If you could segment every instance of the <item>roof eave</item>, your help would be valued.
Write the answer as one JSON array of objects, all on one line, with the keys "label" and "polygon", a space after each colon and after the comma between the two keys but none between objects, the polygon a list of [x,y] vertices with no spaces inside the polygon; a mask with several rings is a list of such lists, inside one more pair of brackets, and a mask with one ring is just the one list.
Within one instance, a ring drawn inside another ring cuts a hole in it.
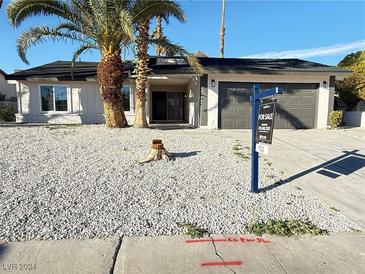
[{"label": "roof eave", "polygon": [[352,72],[348,71],[315,71],[293,70],[237,70],[233,69],[229,70],[209,69],[210,68],[206,69],[206,73],[217,74],[251,74],[282,75],[291,75],[304,74],[308,75],[313,74],[317,75],[342,76],[344,77],[352,75]]}]

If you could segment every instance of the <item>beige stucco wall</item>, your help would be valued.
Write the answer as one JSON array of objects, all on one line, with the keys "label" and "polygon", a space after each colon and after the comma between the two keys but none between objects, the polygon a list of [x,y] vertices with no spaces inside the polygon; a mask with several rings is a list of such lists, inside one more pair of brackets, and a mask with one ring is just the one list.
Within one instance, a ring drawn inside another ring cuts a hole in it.
[{"label": "beige stucco wall", "polygon": [[[330,96],[333,96],[333,93],[330,94],[328,86],[329,80],[329,74],[317,74],[313,75],[303,74],[285,74],[272,75],[242,74],[208,74],[208,123],[206,128],[218,129],[218,89],[220,81],[227,82],[227,81],[236,82],[267,82],[296,83],[319,83],[320,85],[317,106],[318,104],[318,110],[316,119],[318,128],[323,128],[327,126],[327,121],[329,113],[329,108],[334,102],[330,100]],[[323,81],[327,81],[327,89],[323,88]],[[215,81],[215,88],[211,84],[213,78]]]},{"label": "beige stucco wall", "polygon": [[[99,93],[99,87],[97,82],[85,81],[72,81],[67,82],[53,81],[22,81],[17,84],[18,100],[18,111],[17,120],[28,122],[52,122],[99,123],[103,122],[103,111],[102,104]],[[328,88],[329,78],[328,74],[320,74],[310,75],[306,74],[276,75],[232,74],[208,74],[208,123],[206,128],[218,129],[218,89],[220,81],[245,82],[275,82],[298,83],[319,83],[317,109],[316,128],[324,128],[327,126],[329,113],[333,108],[333,102],[334,88]],[[153,84],[153,81],[147,84],[147,120],[151,115],[151,92],[156,91],[173,91],[186,92],[186,120],[191,124],[199,127],[200,88],[199,77],[195,76],[191,76],[189,81],[184,84],[169,84],[168,79],[166,84]],[[42,113],[40,107],[40,85],[64,85],[68,86],[68,111],[64,113],[62,112],[54,112]],[[125,113],[129,124],[132,124],[134,119],[134,82],[130,81],[124,85],[131,85],[132,91],[131,111]],[[211,86],[211,79],[215,79],[215,87]],[[327,87],[323,88],[323,81],[327,81]]]},{"label": "beige stucco wall", "polygon": [[189,106],[188,113],[188,119],[189,123],[195,126],[198,126],[200,108],[199,110],[200,90],[200,83],[199,79],[201,78],[197,77],[192,77],[192,78],[187,87],[188,97],[188,108]]},{"label": "beige stucco wall", "polygon": [[[40,81],[20,81],[18,84],[18,108],[17,121],[22,122],[38,122],[61,123],[102,123],[104,119],[103,116],[103,107],[99,91],[99,84],[95,81]],[[68,110],[65,112],[54,111],[44,112],[41,111],[40,88],[41,85],[62,85],[67,86]],[[125,85],[130,85],[132,89],[131,96],[131,111],[125,113],[129,124],[133,123],[134,117],[134,85],[126,80]]]}]

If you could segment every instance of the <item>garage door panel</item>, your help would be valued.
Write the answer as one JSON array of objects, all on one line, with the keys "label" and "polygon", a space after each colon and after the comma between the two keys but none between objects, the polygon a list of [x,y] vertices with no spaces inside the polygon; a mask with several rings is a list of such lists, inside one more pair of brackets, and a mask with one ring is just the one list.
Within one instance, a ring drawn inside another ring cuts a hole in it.
[{"label": "garage door panel", "polygon": [[235,127],[236,128],[244,128],[246,126],[246,122],[242,120],[236,120]]},{"label": "garage door panel", "polygon": [[243,108],[241,109],[242,111],[242,115],[245,117],[250,117],[251,113],[251,108],[245,107],[247,108]]},{"label": "garage door panel", "polygon": [[[274,124],[275,128],[313,128],[315,125],[315,121],[317,98],[317,94],[318,84],[269,83],[265,84],[261,84],[262,88],[270,88],[280,86],[284,88],[284,94],[276,96],[277,102],[276,116]],[[252,83],[224,82],[219,82],[219,128],[251,128],[251,105],[249,101],[249,97],[251,92]]]},{"label": "garage door panel", "polygon": [[280,118],[276,117],[274,123],[274,127],[277,128],[285,128],[286,124],[286,122],[285,118]]},{"label": "garage door panel", "polygon": [[277,103],[281,104],[282,105],[286,105],[288,100],[287,95],[281,95],[283,96],[278,96],[276,97],[277,101]]},{"label": "garage door panel", "polygon": [[241,96],[237,98],[236,99],[236,104],[240,104],[239,105],[243,103],[245,104],[245,103],[249,102],[249,97],[251,96]]},{"label": "garage door panel", "polygon": [[306,119],[308,118],[302,118],[301,121],[304,126],[308,128],[311,127],[312,123],[312,122],[311,118]]},{"label": "garage door panel", "polygon": [[234,128],[234,121],[232,120],[222,120],[222,126],[223,128],[232,129]]},{"label": "garage door panel", "polygon": [[285,116],[286,112],[285,107],[285,105],[278,103],[276,105],[276,115],[280,117],[283,116]]},{"label": "garage door panel", "polygon": [[300,96],[294,95],[290,96],[288,96],[290,106],[291,105],[300,105]]},{"label": "garage door panel", "polygon": [[235,115],[234,108],[226,108],[222,110],[222,115],[225,116],[233,116]]},{"label": "garage door panel", "polygon": [[301,116],[301,110],[298,108],[286,108],[284,111],[288,114],[286,115],[287,117],[294,116],[298,118]]},{"label": "garage door panel", "polygon": [[247,109],[239,108],[240,107],[236,108],[236,113],[234,114],[241,116],[247,115]]},{"label": "garage door panel", "polygon": [[302,108],[302,111],[301,116],[304,118],[308,119],[308,117],[313,117],[314,113],[313,114],[313,109],[311,108]]},{"label": "garage door panel", "polygon": [[286,119],[286,127],[284,128],[289,129],[294,129],[305,128],[305,126],[302,121],[296,118],[297,117],[287,116]]},{"label": "garage door panel", "polygon": [[315,98],[312,93],[312,96],[303,96],[301,102],[302,106],[309,106],[307,105],[311,106],[316,103],[314,101]]}]

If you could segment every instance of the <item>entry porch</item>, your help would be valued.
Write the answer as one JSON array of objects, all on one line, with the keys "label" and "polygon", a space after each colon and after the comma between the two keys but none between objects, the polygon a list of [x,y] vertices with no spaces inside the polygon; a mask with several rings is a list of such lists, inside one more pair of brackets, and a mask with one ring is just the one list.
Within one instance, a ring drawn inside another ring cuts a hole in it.
[{"label": "entry porch", "polygon": [[199,76],[193,75],[167,75],[163,76],[153,76],[149,77],[149,81],[147,89],[147,115],[150,125],[159,124],[182,124],[191,125],[197,127],[199,118],[200,84]]}]

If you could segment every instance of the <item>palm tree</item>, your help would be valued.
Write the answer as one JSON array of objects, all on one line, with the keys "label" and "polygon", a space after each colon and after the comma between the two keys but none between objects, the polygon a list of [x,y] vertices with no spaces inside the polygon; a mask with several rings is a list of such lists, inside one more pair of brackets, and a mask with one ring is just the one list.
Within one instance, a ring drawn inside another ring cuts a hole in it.
[{"label": "palm tree", "polygon": [[[137,66],[136,117],[136,126],[146,126],[145,109],[145,92],[148,70],[148,56],[147,51],[149,42],[160,45],[171,51],[175,51],[182,55],[190,54],[185,50],[164,38],[153,40],[149,39],[148,31],[151,18],[161,15],[168,17],[172,15],[183,21],[182,12],[178,4],[169,0],[160,0],[156,1],[146,0],[39,0],[15,0],[9,5],[7,10],[10,21],[14,27],[18,27],[27,18],[38,15],[55,15],[65,20],[55,27],[39,26],[33,27],[22,33],[17,42],[18,53],[22,60],[27,64],[26,52],[29,47],[49,39],[54,40],[73,40],[80,43],[80,47],[74,52],[72,60],[73,62],[84,52],[91,49],[98,49],[101,53],[101,60],[97,68],[97,75],[100,86],[100,92],[103,103],[105,120],[108,127],[121,127],[125,125],[126,121],[122,104],[120,91],[123,83],[123,65],[121,57],[121,49],[129,47],[133,43],[137,43]],[[193,56],[187,56],[188,62],[201,70],[201,66]],[[136,41],[134,38],[133,30],[137,30],[139,35]]]},{"label": "palm tree", "polygon": [[[166,39],[166,37],[163,32],[162,21],[163,19],[168,25],[169,21],[169,18],[165,16],[161,15],[158,15],[156,18],[156,26],[154,31],[151,36],[153,39],[160,40]],[[178,52],[177,52],[171,48],[169,50],[165,48],[163,48],[163,46],[159,44],[156,44],[155,47],[156,52],[156,56],[164,56],[162,55],[169,56],[174,56],[178,54]],[[185,21],[180,21],[183,22]]]},{"label": "palm tree", "polygon": [[[185,15],[178,3],[169,0],[165,0],[163,6],[160,2],[156,7],[157,14],[154,16],[150,11],[150,16],[143,17],[141,20],[137,20],[137,33],[138,33],[136,41],[137,50],[136,59],[136,71],[137,75],[136,82],[136,104],[134,126],[140,128],[148,126],[145,107],[146,97],[146,92],[145,92],[148,79],[149,68],[148,63],[149,59],[148,50],[149,43],[156,45],[156,49],[159,49],[159,54],[165,53],[167,52],[184,56],[186,56],[188,62],[198,73],[202,73],[202,68],[198,60],[191,54],[182,47],[172,43],[162,34],[162,29],[161,24],[159,30],[156,31],[161,33],[157,34],[155,33],[149,36],[149,30],[152,17],[156,17],[158,23],[162,23],[162,17],[167,23],[170,16],[172,16],[184,23],[185,19]],[[145,2],[150,3],[150,1],[144,0],[140,0],[140,2]]]},{"label": "palm tree", "polygon": [[101,60],[97,68],[97,75],[100,86],[100,92],[103,103],[105,120],[107,127],[122,127],[126,123],[122,104],[120,91],[123,83],[123,65],[121,57],[121,49],[134,41],[133,28],[133,19],[130,12],[131,6],[131,1],[95,0],[15,0],[8,6],[7,11],[10,22],[14,27],[18,27],[25,20],[30,17],[38,15],[54,15],[64,20],[54,27],[42,26],[35,26],[22,33],[18,39],[17,44],[18,54],[25,63],[28,63],[26,56],[27,49],[31,46],[49,39],[56,41],[59,40],[72,40],[78,42],[81,46],[74,52],[72,60],[75,61],[79,55],[88,50],[93,49],[98,49],[101,53]]},{"label": "palm tree", "polygon": [[[156,27],[154,32],[153,35],[154,38],[159,39],[163,37],[162,19],[162,16],[160,15],[156,17]],[[164,53],[162,47],[158,45],[156,47],[156,56],[160,56]]]},{"label": "palm tree", "polygon": [[[141,6],[141,9],[145,10],[148,5],[149,7],[149,14],[145,14],[145,16],[140,16],[135,20],[137,33],[138,33],[136,40],[136,71],[137,75],[136,82],[136,102],[134,127],[147,127],[146,112],[145,108],[147,79],[149,70],[148,65],[149,58],[148,51],[148,46],[150,42],[149,30],[152,17],[163,18],[161,17],[168,18],[169,16],[173,16],[181,22],[185,22],[185,17],[184,13],[180,7],[176,2],[168,0],[161,1],[136,0],[135,6]],[[138,12],[139,8],[134,8],[133,12]],[[154,6],[155,13],[151,12]]]},{"label": "palm tree", "polygon": [[220,57],[223,58],[224,58],[224,45],[225,27],[225,0],[222,0],[222,7],[221,22],[220,39]]}]

